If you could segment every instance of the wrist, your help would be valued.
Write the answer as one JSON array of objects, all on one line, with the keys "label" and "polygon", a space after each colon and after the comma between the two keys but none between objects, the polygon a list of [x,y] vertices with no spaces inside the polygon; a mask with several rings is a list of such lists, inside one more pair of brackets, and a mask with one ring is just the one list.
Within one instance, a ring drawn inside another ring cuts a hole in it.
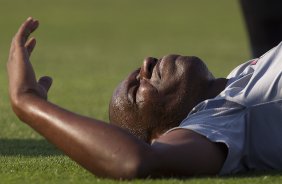
[{"label": "wrist", "polygon": [[30,109],[31,109],[30,107],[34,106],[36,103],[36,101],[41,100],[38,96],[32,93],[26,92],[27,93],[15,94],[10,96],[10,98],[12,109],[16,115],[17,115],[20,120],[25,121],[26,114],[29,114]]}]

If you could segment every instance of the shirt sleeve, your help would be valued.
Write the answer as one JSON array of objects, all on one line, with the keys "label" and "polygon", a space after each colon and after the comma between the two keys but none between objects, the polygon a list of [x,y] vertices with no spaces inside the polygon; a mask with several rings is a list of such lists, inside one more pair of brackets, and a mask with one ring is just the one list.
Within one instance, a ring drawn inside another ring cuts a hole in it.
[{"label": "shirt sleeve", "polygon": [[229,81],[226,88],[220,95],[230,101],[232,101],[248,107],[282,99],[282,91],[280,90],[282,87],[282,78],[281,80],[282,72],[282,43],[281,43],[269,51],[259,58],[247,62],[239,66],[229,74]]},{"label": "shirt sleeve", "polygon": [[240,163],[240,159],[242,156],[242,151],[244,146],[245,134],[245,117],[244,119],[245,112],[245,108],[239,104],[232,102],[227,101],[223,99],[215,99],[213,100],[208,100],[201,103],[194,108],[194,112],[190,113],[187,118],[183,120],[179,127],[170,130],[167,132],[177,129],[188,129],[200,134],[204,136],[208,139],[213,142],[218,142],[223,143],[227,146],[228,150],[227,157],[223,166],[219,174],[222,175],[239,172],[245,169]]},{"label": "shirt sleeve", "polygon": [[281,99],[282,95],[282,91],[280,90],[282,87],[282,78],[281,80],[282,72],[282,42],[280,44],[268,52],[258,59],[256,64],[257,66],[254,72],[250,81],[243,92],[244,99],[246,100],[246,105],[251,106],[264,103]]}]

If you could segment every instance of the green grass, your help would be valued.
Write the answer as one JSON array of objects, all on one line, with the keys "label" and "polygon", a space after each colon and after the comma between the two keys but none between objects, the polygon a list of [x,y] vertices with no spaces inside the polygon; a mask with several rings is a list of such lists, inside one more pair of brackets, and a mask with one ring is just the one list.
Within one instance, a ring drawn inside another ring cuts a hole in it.
[{"label": "green grass", "polygon": [[[160,56],[172,53],[188,55],[196,55],[205,60],[216,76],[226,76],[230,70],[250,57],[246,34],[244,29],[239,7],[236,0],[219,0],[215,1],[205,0],[153,0],[98,0],[6,0],[0,0],[0,145],[0,183],[122,183],[124,182],[101,179],[96,177],[83,169],[47,142],[39,135],[17,119],[10,109],[7,93],[7,80],[5,68],[11,38],[23,20],[30,16],[40,19],[41,25],[35,35],[38,40],[38,45],[32,57],[32,61],[38,75],[51,75],[54,79],[54,83],[49,95],[51,101],[73,111],[107,121],[108,117],[107,111],[109,99],[115,86],[132,70],[140,65],[145,56]],[[282,174],[278,173],[259,173],[242,176],[201,178],[154,180],[150,179],[133,181],[124,183],[270,183],[280,183]]]}]

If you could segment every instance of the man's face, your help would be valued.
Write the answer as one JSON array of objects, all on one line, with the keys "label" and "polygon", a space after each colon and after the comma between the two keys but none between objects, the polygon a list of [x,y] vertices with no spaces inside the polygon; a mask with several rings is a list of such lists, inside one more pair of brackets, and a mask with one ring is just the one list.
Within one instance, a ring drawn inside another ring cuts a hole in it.
[{"label": "man's face", "polygon": [[195,105],[205,98],[205,91],[208,82],[212,76],[203,62],[198,57],[192,57],[176,55],[169,55],[159,59],[149,57],[144,60],[143,64],[140,68],[133,72],[118,86],[113,95],[110,105],[110,121],[112,123],[125,128],[142,139],[151,139],[162,133],[168,129],[178,125]]}]

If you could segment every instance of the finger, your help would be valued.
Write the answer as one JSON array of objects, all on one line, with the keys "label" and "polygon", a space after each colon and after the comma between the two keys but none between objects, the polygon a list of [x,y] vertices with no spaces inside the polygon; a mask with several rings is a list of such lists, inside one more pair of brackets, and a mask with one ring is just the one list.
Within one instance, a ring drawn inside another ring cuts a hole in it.
[{"label": "finger", "polygon": [[39,25],[39,23],[38,21],[33,19],[34,18],[29,17],[20,27],[18,31],[15,36],[14,41],[14,42],[20,46],[24,46],[27,40],[31,33],[35,31]]},{"label": "finger", "polygon": [[34,38],[30,38],[25,45],[25,47],[27,50],[29,56],[30,56],[36,44],[36,39]]},{"label": "finger", "polygon": [[51,86],[53,81],[51,77],[47,76],[44,76],[40,78],[38,82],[40,86],[41,86],[48,92]]}]

